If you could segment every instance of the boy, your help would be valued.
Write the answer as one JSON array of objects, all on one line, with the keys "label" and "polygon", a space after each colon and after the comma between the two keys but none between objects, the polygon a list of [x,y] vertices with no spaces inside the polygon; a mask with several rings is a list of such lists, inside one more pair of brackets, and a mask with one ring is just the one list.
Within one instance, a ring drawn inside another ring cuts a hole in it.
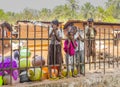
[{"label": "boy", "polygon": [[[52,26],[49,31],[49,36],[51,39],[49,47],[49,55],[48,59],[49,57],[48,61],[49,65],[50,65],[56,66],[56,64],[59,64],[58,69],[58,76],[61,78],[62,77],[61,72],[61,65],[63,62],[62,54],[61,50],[61,46],[62,34],[61,30],[57,27],[59,27],[59,23],[58,20],[53,20],[51,26]],[[52,77],[51,74],[51,66],[50,67],[50,77]]]},{"label": "boy", "polygon": [[87,56],[87,61],[90,62],[90,57],[91,55],[93,59],[92,60],[94,63],[95,61],[95,55],[96,57],[95,48],[95,38],[97,34],[97,32],[94,26],[94,21],[91,17],[89,20],[88,18],[87,26],[85,28],[85,34],[87,41],[86,42]]},{"label": "boy", "polygon": [[[82,30],[77,30],[76,26],[74,29],[74,38],[77,42],[78,46],[76,49],[76,62],[79,63],[83,63],[81,64],[80,65],[80,73],[83,74],[84,74],[84,61],[85,57],[84,50],[84,31]],[[79,68],[79,64],[78,63],[77,68]],[[78,76],[80,75],[79,73]]]}]

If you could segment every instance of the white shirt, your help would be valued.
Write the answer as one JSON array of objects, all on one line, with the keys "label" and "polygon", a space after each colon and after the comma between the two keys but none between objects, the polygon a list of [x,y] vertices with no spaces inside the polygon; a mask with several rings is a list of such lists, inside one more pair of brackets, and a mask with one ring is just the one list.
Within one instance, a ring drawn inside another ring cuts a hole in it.
[{"label": "white shirt", "polygon": [[[51,37],[50,45],[51,44],[55,44],[53,43],[57,44],[61,44],[62,43],[57,40],[55,40],[55,37],[54,32]],[[62,32],[59,28],[56,33],[57,33],[58,37],[61,37],[62,39]],[[50,35],[53,29],[51,26],[49,30],[49,35]]]},{"label": "white shirt", "polygon": [[84,40],[84,32],[80,30],[80,31],[77,32],[74,36],[74,38],[77,42],[78,46],[76,47],[76,51],[80,50],[79,51],[85,50],[84,49],[84,42],[80,41],[82,40],[77,40],[77,38],[79,35],[79,33]]}]

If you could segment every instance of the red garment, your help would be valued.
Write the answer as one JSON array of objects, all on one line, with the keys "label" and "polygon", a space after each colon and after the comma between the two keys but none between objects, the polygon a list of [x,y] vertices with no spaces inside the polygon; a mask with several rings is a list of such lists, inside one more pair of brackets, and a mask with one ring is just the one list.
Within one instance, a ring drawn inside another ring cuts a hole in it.
[{"label": "red garment", "polygon": [[11,32],[8,31],[7,34],[8,37],[11,37]]},{"label": "red garment", "polygon": [[[64,50],[67,54],[68,52],[70,56],[73,56],[75,53],[75,48],[71,40],[70,45],[69,49],[68,47],[68,40],[65,40],[64,45]],[[76,41],[75,40],[74,43],[76,47],[77,45]]]}]

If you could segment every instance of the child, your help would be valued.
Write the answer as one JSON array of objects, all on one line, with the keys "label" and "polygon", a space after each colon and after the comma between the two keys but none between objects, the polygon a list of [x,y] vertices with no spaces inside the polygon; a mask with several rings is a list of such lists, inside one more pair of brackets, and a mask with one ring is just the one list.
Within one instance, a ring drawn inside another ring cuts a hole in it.
[{"label": "child", "polygon": [[86,51],[87,55],[87,62],[90,62],[91,58],[92,55],[92,61],[95,62],[96,60],[95,46],[95,39],[97,34],[97,30],[96,30],[94,25],[94,21],[91,17],[89,20],[88,18],[87,25],[85,28],[85,38],[89,40],[86,40],[86,49],[87,53]]},{"label": "child", "polygon": [[[49,31],[49,36],[51,39],[49,47],[49,55],[48,59],[49,57],[48,61],[49,65],[57,66],[56,65],[56,64],[60,65],[58,67],[58,76],[61,78],[62,77],[61,72],[61,65],[63,62],[62,54],[61,50],[61,46],[62,34],[61,30],[57,27],[59,27],[59,23],[58,20],[53,20],[52,22],[52,26]],[[49,67],[50,69],[50,77],[52,77],[51,74],[51,66]]]},{"label": "child", "polygon": [[[84,58],[85,60],[84,56],[85,58],[84,54],[85,56],[84,51],[84,31],[80,30],[78,31],[76,27],[74,29],[74,38],[76,41],[78,45],[78,47],[76,49],[76,62],[79,63],[83,63],[81,64],[80,65],[80,73],[83,74],[84,74]],[[79,68],[79,64],[78,63],[77,68]],[[80,75],[79,73],[78,76]]]},{"label": "child", "polygon": [[77,46],[77,44],[75,40],[74,39],[74,33],[70,31],[69,33],[68,31],[68,38],[69,39],[65,40],[64,45],[64,50],[66,53],[66,61],[68,65],[69,63],[68,67],[68,71],[71,72],[72,70],[72,76],[75,77],[74,73],[73,75],[74,70],[75,66],[74,68],[75,60],[75,49]]}]

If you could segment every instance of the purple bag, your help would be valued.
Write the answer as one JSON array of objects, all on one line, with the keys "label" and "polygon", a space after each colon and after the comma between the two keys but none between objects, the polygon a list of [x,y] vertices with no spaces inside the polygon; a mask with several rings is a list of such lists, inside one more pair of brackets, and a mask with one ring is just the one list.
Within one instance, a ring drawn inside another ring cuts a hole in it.
[{"label": "purple bag", "polygon": [[[8,68],[18,68],[17,63],[14,59],[12,59],[9,57],[5,57],[4,62],[3,60],[3,64],[1,61],[0,65],[0,69],[5,68],[3,69]],[[18,70],[12,70],[12,75],[15,81],[16,80],[17,80],[19,73],[18,75]],[[4,72],[8,72],[6,73],[11,74],[11,70],[7,69],[9,70],[4,70]],[[0,74],[1,75],[5,74],[1,71]]]}]

